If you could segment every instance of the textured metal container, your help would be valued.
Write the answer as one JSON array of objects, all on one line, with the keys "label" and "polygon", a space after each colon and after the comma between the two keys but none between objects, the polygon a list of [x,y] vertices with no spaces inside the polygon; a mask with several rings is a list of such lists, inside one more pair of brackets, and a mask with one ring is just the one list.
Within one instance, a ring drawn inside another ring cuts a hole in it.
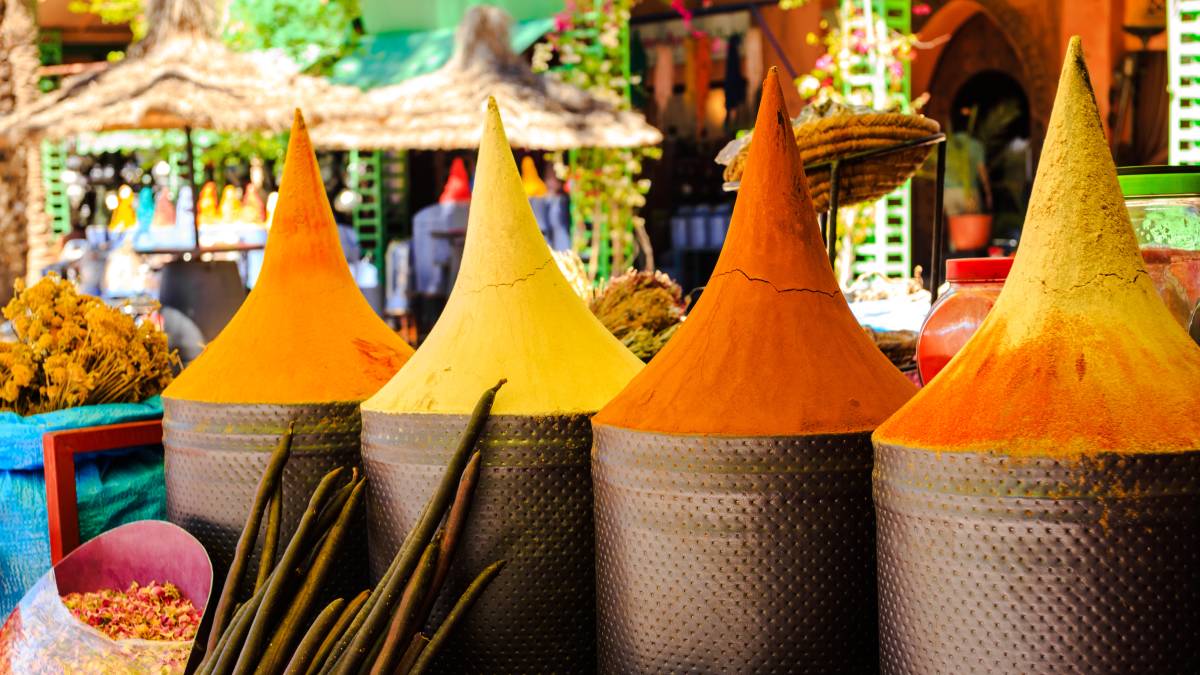
[{"label": "textured metal container", "polygon": [[[312,492],[322,477],[335,467],[359,467],[360,416],[357,403],[231,405],[164,399],[164,444],[168,519],[186,529],[205,545],[213,561],[214,577],[220,586],[226,574],[268,458],[293,420],[295,425],[291,455],[283,474],[284,503],[280,549],[285,546],[298,524]],[[335,568],[326,595],[350,597],[367,587],[366,539],[362,537],[351,540]],[[256,547],[252,569],[256,569],[260,549]]]},{"label": "textured metal container", "polygon": [[[541,417],[494,415],[487,422],[482,436],[483,468],[468,521],[447,586],[457,596],[483,567],[503,558],[507,564],[460,627],[437,665],[443,673],[587,673],[595,671],[595,613],[594,536],[590,469],[591,431],[589,415]],[[372,576],[379,579],[430,497],[469,419],[466,415],[388,414],[364,411],[363,458],[368,477]],[[445,601],[433,612],[439,622],[447,609]]]},{"label": "textured metal container", "polygon": [[870,490],[871,448],[868,434],[745,438],[656,434],[597,425],[594,470],[596,505],[599,661],[603,674],[651,673],[842,674],[873,673],[878,670],[874,524]]},{"label": "textured metal container", "polygon": [[881,444],[876,449],[874,491],[878,517],[880,610],[882,669],[886,674],[972,673],[1200,674],[1200,652],[1194,646],[1200,630],[1200,452],[1103,456],[1079,459],[1015,458],[989,453],[940,453]]}]

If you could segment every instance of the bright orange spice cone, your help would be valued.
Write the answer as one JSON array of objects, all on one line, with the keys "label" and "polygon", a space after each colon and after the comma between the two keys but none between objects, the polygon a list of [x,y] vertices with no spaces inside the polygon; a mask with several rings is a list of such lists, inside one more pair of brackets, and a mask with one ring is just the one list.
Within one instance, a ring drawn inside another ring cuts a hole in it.
[{"label": "bright orange spice cone", "polygon": [[[413,351],[371,309],[349,273],[303,119],[297,112],[290,139],[279,198],[258,281],[232,320],[209,346],[164,392],[164,432],[168,517],[197,536],[213,556],[215,578],[223,580],[269,454],[292,422],[295,426],[291,457],[283,482],[284,503],[281,539],[289,539],[318,480],[333,467],[358,467],[361,420],[357,407],[399,369]],[[346,551],[329,593],[357,593],[366,584],[366,542],[359,540]]]},{"label": "bright orange spice cone", "polygon": [[669,343],[596,418],[597,449],[592,463],[596,495],[600,657],[602,672],[744,672],[845,673],[870,672],[876,665],[874,525],[870,491],[871,431],[913,395],[915,388],[877,349],[850,312],[826,256],[776,71],[772,69],[764,84],[762,101],[728,236],[714,272],[694,310]]}]

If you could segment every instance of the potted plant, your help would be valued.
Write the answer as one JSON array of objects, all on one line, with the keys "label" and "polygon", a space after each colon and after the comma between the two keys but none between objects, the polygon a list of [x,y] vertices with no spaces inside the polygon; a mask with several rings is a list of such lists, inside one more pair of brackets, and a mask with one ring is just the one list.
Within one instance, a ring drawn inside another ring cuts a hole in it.
[{"label": "potted plant", "polygon": [[977,110],[973,109],[969,116],[966,130],[952,132],[947,139],[944,203],[951,245],[957,251],[980,249],[988,244],[991,234],[992,216],[990,212],[992,199],[987,169],[986,144],[974,134]]}]

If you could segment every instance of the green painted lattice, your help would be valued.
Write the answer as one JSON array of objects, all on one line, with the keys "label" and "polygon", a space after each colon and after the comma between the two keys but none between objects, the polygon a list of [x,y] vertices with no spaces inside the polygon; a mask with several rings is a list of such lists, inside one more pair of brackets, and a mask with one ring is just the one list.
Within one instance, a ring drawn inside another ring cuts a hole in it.
[{"label": "green painted lattice", "polygon": [[[907,278],[912,274],[911,197],[911,180],[876,204],[874,226],[865,241],[856,247],[853,268],[854,275],[877,271],[891,277]],[[867,14],[868,21],[874,22],[881,16],[889,29],[903,33],[911,32],[911,0],[842,0],[851,7],[861,7]],[[870,89],[877,104],[886,99],[891,76],[880,60],[871,71],[852,75],[847,78],[847,89]],[[902,80],[902,99],[906,102],[911,99],[911,81],[909,64],[904,62]]]},{"label": "green painted lattice", "polygon": [[1168,37],[1168,84],[1170,93],[1169,160],[1171,164],[1200,164],[1200,0],[1171,0],[1167,19]]},{"label": "green painted lattice", "polygon": [[41,147],[42,176],[45,189],[45,206],[47,214],[51,220],[52,231],[57,235],[63,235],[71,232],[70,204],[62,174],[66,167],[67,154],[63,144],[43,140]]},{"label": "green painted lattice", "polygon": [[370,254],[372,262],[380,273],[381,280],[384,274],[384,258],[387,241],[384,218],[382,153],[378,151],[351,150],[348,169],[350,188],[360,195],[361,200],[352,213],[352,223],[356,233],[361,251]]}]

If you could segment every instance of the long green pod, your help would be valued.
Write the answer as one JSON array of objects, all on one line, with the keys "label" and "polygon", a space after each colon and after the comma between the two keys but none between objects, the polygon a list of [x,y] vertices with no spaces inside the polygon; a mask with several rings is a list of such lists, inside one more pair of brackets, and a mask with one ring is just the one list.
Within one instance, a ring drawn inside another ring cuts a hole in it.
[{"label": "long green pod", "polygon": [[455,628],[491,582],[507,562],[502,560],[494,563],[483,570],[472,582],[464,592],[445,619],[430,639],[429,643],[422,651],[413,666],[406,675],[418,675],[426,671],[431,665],[439,650],[449,638]]},{"label": "long green pod", "polygon": [[274,567],[276,559],[282,514],[283,497],[282,492],[282,481],[276,487],[268,506],[268,515],[266,529],[254,588],[256,591],[264,585]]},{"label": "long green pod", "polygon": [[315,618],[296,648],[282,675],[304,675],[315,656],[324,638],[326,633],[337,620],[345,603],[344,598],[337,598],[326,606]]},{"label": "long green pod", "polygon": [[428,636],[423,633],[418,633],[413,636],[411,641],[394,672],[398,675],[405,675],[411,670],[419,656],[430,641]]},{"label": "long green pod", "polygon": [[386,585],[377,589],[377,599],[362,626],[342,655],[333,671],[337,675],[354,675],[365,658],[391,613],[401,588],[413,571],[423,550],[436,530],[454,493],[469,456],[479,439],[498,391],[506,381],[502,379],[493,387],[484,392],[478,402],[456,449],[421,519],[417,522],[397,554],[394,573]]},{"label": "long green pod", "polygon": [[235,665],[255,615],[260,608],[271,579],[284,575],[277,569],[271,576],[267,585],[254,594],[243,606],[244,613],[240,616],[236,622],[231,623],[228,629],[229,634],[224,646],[219,653],[214,654],[215,660],[210,671],[211,675],[227,675]]},{"label": "long green pod", "polygon": [[315,675],[325,661],[340,636],[344,633],[368,598],[370,594],[370,590],[364,590],[344,607],[336,621],[323,637],[322,641],[318,649],[303,675]]},{"label": "long green pod", "polygon": [[296,593],[287,611],[267,646],[266,650],[254,671],[255,675],[268,675],[276,672],[285,664],[302,629],[303,624],[327,579],[351,527],[351,520],[357,512],[362,498],[365,478],[356,482],[338,517],[321,546],[313,564]]},{"label": "long green pod", "polygon": [[[211,650],[207,650],[193,675],[208,675],[212,670],[219,656],[226,647],[230,639],[232,631],[226,630],[219,638],[215,647]],[[236,624],[247,611],[247,603],[241,603],[235,609],[231,619],[231,625]]]},{"label": "long green pod", "polygon": [[227,574],[220,598],[217,603],[207,647],[212,651],[224,631],[233,612],[233,606],[246,567],[260,528],[263,512],[268,502],[274,494],[283,472],[284,467],[290,455],[295,423],[290,422],[287,430],[270,456],[265,470],[261,478],[246,522],[237,542],[232,562]]},{"label": "long green pod", "polygon": [[390,620],[380,652],[370,671],[370,675],[391,675],[408,645],[411,634],[421,628],[418,614],[429,592],[429,587],[439,563],[440,538],[435,536],[434,540],[429,543],[419,562],[416,572],[409,581]]},{"label": "long green pod", "polygon": [[328,501],[320,513],[314,532],[319,537],[327,533],[340,514],[343,507],[358,481],[357,473],[355,469],[349,482],[337,491]]},{"label": "long green pod", "polygon": [[277,619],[275,610],[284,599],[284,587],[299,570],[300,564],[309,551],[306,545],[317,522],[320,511],[330,495],[334,484],[344,470],[337,468],[326,474],[315,489],[297,528],[279,561],[276,572],[264,587],[264,596],[260,607],[255,616],[233,672],[237,675],[249,673],[258,662],[260,654],[267,640],[269,628]]},{"label": "long green pod", "polygon": [[472,456],[463,472],[454,501],[446,518],[435,573],[418,615],[423,618],[427,616],[435,603],[447,576],[457,544],[462,534],[478,480],[481,464],[481,453],[477,450]]},{"label": "long green pod", "polygon": [[333,648],[318,672],[319,675],[326,675],[334,670],[340,662],[342,656],[352,640],[361,628],[379,594],[379,589],[385,585],[382,580],[372,592],[366,603],[360,608],[348,627],[335,643]]},{"label": "long green pod", "polygon": [[373,647],[368,654],[367,657],[358,668],[357,675],[367,675],[371,669],[371,665],[377,658],[383,647],[386,635],[381,634],[376,641]]}]

